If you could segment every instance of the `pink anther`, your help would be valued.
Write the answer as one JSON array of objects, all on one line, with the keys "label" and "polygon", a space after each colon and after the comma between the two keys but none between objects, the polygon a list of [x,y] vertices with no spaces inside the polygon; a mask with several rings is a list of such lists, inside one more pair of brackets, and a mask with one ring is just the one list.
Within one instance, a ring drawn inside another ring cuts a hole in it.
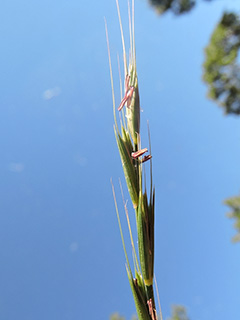
[{"label": "pink anther", "polygon": [[132,155],[132,158],[136,159],[141,156],[149,150],[146,148],[139,150],[135,152],[132,152],[131,157]]},{"label": "pink anther", "polygon": [[[126,75],[125,82],[125,94],[118,108],[118,111],[120,111],[124,106],[127,102],[129,102],[132,97],[133,93],[135,88],[133,86],[129,87],[130,76],[128,75]],[[129,103],[128,104],[129,106]]]},{"label": "pink anther", "polygon": [[151,155],[147,155],[145,156],[144,156],[141,162],[143,163],[151,159],[153,157]]}]

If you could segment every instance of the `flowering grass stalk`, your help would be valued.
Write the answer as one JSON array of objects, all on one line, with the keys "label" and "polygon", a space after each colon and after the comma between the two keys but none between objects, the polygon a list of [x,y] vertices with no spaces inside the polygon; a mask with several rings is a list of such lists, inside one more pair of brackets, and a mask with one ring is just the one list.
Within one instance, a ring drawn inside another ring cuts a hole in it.
[{"label": "flowering grass stalk", "polygon": [[[107,28],[106,32],[108,47],[110,71],[112,89],[114,122],[114,130],[127,186],[135,212],[138,243],[138,256],[135,249],[126,203],[124,201],[125,210],[127,218],[134,260],[134,276],[131,269],[127,253],[117,206],[114,188],[113,193],[122,241],[127,263],[127,273],[135,304],[139,320],[157,320],[153,286],[154,270],[154,220],[155,198],[155,191],[152,180],[152,165],[151,146],[150,149],[150,154],[146,155],[148,148],[141,148],[140,131],[140,104],[136,60],[135,40],[134,31],[134,0],[132,0],[132,10],[129,9],[130,45],[130,52],[128,62],[127,58],[124,39],[118,0],[116,0],[122,40],[124,68],[124,85],[125,91],[121,101],[118,103],[118,110],[120,121],[120,125],[118,125],[116,110],[113,80]],[[143,177],[143,168],[145,161],[150,161],[150,190],[149,194],[147,193],[146,182]],[[150,144],[150,134],[149,136],[149,146]]]}]

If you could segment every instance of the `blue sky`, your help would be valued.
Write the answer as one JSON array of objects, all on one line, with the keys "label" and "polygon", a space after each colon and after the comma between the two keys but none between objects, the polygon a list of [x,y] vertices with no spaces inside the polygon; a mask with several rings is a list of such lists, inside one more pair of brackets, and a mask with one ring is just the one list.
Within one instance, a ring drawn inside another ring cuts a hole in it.
[{"label": "blue sky", "polygon": [[[0,16],[0,39],[1,43],[0,64],[1,109],[0,126],[0,250],[1,254],[0,281],[0,318],[4,320],[43,320],[108,319],[110,314],[117,311],[129,319],[135,311],[125,270],[125,263],[111,191],[110,178],[115,182],[124,227],[124,215],[118,183],[119,176],[123,181],[122,169],[114,137],[110,81],[104,23],[104,15],[108,22],[110,45],[113,60],[116,95],[119,100],[117,81],[117,53],[122,53],[115,1],[105,0],[93,3],[61,0],[55,1],[2,1]],[[236,1],[216,1],[199,4],[191,14],[177,18],[169,14],[160,18],[145,1],[135,0],[137,58],[142,114],[143,141],[146,141],[147,119],[150,123],[153,155],[154,177],[156,188],[156,272],[164,318],[169,316],[172,303],[186,305],[191,320],[227,319],[234,320],[239,318],[239,269],[240,247],[229,242],[234,234],[233,223],[224,216],[228,209],[222,204],[225,198],[238,194],[240,189],[240,118],[225,117],[220,108],[206,98],[206,87],[201,80],[204,55],[203,50],[224,9],[239,9]],[[128,32],[127,1],[120,1],[125,32]]]}]

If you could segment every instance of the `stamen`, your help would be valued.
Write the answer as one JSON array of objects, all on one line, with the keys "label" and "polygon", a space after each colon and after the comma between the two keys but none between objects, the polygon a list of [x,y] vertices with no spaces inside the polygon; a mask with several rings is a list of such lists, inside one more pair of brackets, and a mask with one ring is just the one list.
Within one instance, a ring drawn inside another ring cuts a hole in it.
[{"label": "stamen", "polygon": [[127,92],[129,88],[129,86],[130,76],[128,75],[126,75],[125,82],[125,92]]},{"label": "stamen", "polygon": [[133,93],[135,88],[132,86],[132,88],[131,86],[127,92],[127,95],[128,99],[132,97]]},{"label": "stamen", "polygon": [[152,320],[156,320],[157,318],[156,311],[154,307],[153,306],[153,302],[151,297],[147,302],[149,310],[149,314],[150,314]]},{"label": "stamen", "polygon": [[131,157],[132,155],[132,158],[136,159],[141,156],[149,150],[146,148],[139,150],[135,152],[132,152]]},{"label": "stamen", "polygon": [[121,102],[118,108],[118,111],[120,111],[129,99],[131,99],[135,88],[134,87],[130,87],[128,91],[126,92],[124,97]]},{"label": "stamen", "polygon": [[118,108],[118,111],[122,111],[121,110],[124,106],[128,99],[126,96],[127,95],[125,95],[120,104]]},{"label": "stamen", "polygon": [[151,159],[152,157],[152,155],[147,155],[145,156],[144,156],[141,162],[143,163]]}]

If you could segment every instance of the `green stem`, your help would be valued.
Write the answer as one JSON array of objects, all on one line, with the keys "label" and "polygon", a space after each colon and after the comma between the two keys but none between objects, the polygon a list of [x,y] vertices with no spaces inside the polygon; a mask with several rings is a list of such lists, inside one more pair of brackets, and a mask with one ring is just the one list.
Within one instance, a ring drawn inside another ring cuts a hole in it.
[{"label": "green stem", "polygon": [[147,296],[148,300],[152,299],[152,302],[155,309],[155,303],[154,296],[153,285],[149,285],[151,286],[146,286]]}]

